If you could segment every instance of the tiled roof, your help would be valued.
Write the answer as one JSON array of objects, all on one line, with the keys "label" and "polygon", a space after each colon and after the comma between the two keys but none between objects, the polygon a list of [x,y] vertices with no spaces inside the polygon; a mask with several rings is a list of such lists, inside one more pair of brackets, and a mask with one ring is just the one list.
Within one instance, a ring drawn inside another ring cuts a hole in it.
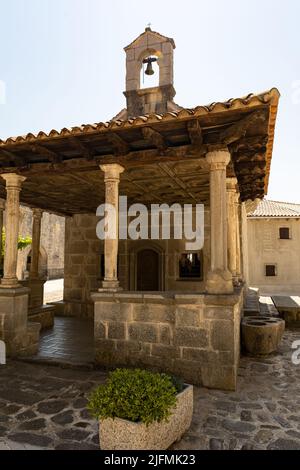
[{"label": "tiled roof", "polygon": [[271,106],[272,110],[269,125],[269,143],[273,144],[274,131],[278,101],[280,96],[279,92],[275,87],[270,90],[257,95],[251,94],[241,98],[230,99],[224,102],[214,102],[208,105],[204,105],[193,108],[183,108],[178,111],[168,112],[164,114],[149,114],[128,119],[114,119],[110,121],[84,125],[58,130],[53,129],[48,133],[41,131],[37,134],[29,133],[24,136],[10,137],[4,140],[0,140],[0,147],[25,143],[30,143],[62,137],[86,135],[95,133],[125,129],[162,122],[168,122],[200,117],[213,113],[222,113],[231,110],[237,110],[255,107],[263,104]]},{"label": "tiled roof", "polygon": [[291,203],[274,201],[264,199],[258,204],[257,209],[247,215],[251,218],[264,217],[300,217],[300,204]]}]

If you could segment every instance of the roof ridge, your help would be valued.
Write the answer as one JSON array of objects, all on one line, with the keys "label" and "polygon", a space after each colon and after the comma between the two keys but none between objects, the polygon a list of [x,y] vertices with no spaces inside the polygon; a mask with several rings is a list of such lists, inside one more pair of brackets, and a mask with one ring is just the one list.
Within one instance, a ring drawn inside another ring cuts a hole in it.
[{"label": "roof ridge", "polygon": [[279,204],[297,205],[300,206],[300,201],[299,203],[284,201],[280,201],[265,199],[265,201],[270,202],[276,203]]}]

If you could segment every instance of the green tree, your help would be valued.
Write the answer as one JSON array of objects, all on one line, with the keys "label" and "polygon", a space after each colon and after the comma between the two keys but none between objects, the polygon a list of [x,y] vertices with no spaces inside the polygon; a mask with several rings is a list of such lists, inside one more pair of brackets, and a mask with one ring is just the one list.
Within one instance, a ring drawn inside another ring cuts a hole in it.
[{"label": "green tree", "polygon": [[[23,237],[19,236],[18,239],[18,250],[22,250],[32,243],[32,238],[29,236]],[[5,231],[3,227],[2,233],[2,237],[1,250],[2,256],[4,255],[5,245],[5,240],[6,236],[5,235]]]}]

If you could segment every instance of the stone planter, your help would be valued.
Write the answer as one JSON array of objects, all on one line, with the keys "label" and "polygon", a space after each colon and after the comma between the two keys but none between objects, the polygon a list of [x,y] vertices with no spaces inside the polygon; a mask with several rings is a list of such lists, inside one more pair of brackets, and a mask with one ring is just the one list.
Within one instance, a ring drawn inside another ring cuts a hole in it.
[{"label": "stone planter", "polygon": [[256,316],[258,317],[247,317],[242,320],[242,344],[245,351],[246,352],[254,356],[267,355],[277,350],[283,335],[285,327],[285,322],[281,319],[269,317]]},{"label": "stone planter", "polygon": [[166,450],[176,441],[180,440],[183,435],[190,427],[193,413],[193,387],[189,384],[181,393],[177,395],[177,404],[168,421],[158,422],[151,423],[148,427],[142,423],[137,423],[117,418],[100,420],[99,427],[100,446],[101,450]]}]

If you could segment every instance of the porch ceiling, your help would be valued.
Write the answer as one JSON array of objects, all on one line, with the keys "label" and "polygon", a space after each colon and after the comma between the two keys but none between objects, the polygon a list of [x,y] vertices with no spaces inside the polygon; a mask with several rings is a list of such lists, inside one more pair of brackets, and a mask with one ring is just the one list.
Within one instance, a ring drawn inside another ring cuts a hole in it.
[{"label": "porch ceiling", "polygon": [[[0,173],[16,172],[28,177],[22,186],[21,201],[31,206],[37,206],[49,211],[70,215],[76,213],[94,213],[98,205],[104,201],[104,187],[103,174],[99,168],[100,163],[119,162],[127,170],[121,175],[120,193],[128,196],[130,201],[148,203],[200,202],[207,203],[209,195],[208,169],[204,157],[206,152],[213,149],[228,146],[233,160],[228,167],[228,176],[237,176],[242,200],[263,197],[267,190],[274,135],[274,131],[279,93],[275,89],[261,95],[250,95],[245,98],[193,109],[184,109],[178,113],[144,116],[127,121],[115,121],[52,132],[48,135],[44,133],[0,141]],[[0,197],[5,198],[4,182],[0,181]]]}]

